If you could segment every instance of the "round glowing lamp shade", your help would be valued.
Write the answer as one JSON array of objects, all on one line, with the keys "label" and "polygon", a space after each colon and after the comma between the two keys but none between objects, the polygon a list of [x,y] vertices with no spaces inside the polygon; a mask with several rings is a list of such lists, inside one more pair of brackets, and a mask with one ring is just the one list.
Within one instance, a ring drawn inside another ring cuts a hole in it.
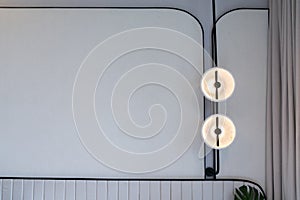
[{"label": "round glowing lamp shade", "polygon": [[204,73],[204,74],[201,81],[201,87],[202,91],[206,98],[207,98],[212,101],[216,102],[220,102],[225,100],[229,98],[232,94],[234,90],[235,86],[235,82],[233,77],[230,72],[222,68],[218,67],[213,67]]},{"label": "round glowing lamp shade", "polygon": [[223,115],[217,114],[215,114],[206,119],[203,124],[202,129],[202,136],[204,140],[205,143],[210,147],[214,149],[220,149],[228,147],[234,140],[236,134],[236,130],[234,125],[232,121],[227,117]]}]

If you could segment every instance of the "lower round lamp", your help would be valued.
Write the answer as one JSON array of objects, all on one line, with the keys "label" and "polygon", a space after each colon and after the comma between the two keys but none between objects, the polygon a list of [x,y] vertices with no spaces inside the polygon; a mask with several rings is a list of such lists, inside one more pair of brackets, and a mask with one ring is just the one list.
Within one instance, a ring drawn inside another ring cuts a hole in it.
[{"label": "lower round lamp", "polygon": [[227,117],[223,115],[217,114],[215,114],[206,119],[203,124],[202,129],[202,136],[204,140],[205,143],[210,147],[214,149],[222,149],[227,147],[234,141],[236,133],[236,130],[233,122]]}]

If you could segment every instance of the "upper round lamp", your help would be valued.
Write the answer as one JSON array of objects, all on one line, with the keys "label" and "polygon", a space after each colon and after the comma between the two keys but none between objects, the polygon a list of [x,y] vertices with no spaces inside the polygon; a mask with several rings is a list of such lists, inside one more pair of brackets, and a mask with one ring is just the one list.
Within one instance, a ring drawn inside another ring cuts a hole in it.
[{"label": "upper round lamp", "polygon": [[202,76],[201,87],[202,91],[206,98],[207,98],[212,101],[216,102],[220,102],[225,100],[229,98],[232,94],[234,90],[235,86],[235,82],[233,77],[230,72],[222,68],[217,67],[213,67],[204,73],[203,78]]}]

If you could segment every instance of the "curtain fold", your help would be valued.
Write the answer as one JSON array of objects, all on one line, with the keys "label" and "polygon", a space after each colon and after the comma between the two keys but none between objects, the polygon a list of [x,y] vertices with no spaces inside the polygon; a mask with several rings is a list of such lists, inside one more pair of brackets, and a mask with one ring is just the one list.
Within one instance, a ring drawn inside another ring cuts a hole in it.
[{"label": "curtain fold", "polygon": [[270,15],[269,32],[269,37],[267,81],[267,120],[266,128],[267,132],[266,141],[267,141],[266,148],[266,187],[268,199],[281,200],[293,200],[300,199],[300,0],[269,0]]}]

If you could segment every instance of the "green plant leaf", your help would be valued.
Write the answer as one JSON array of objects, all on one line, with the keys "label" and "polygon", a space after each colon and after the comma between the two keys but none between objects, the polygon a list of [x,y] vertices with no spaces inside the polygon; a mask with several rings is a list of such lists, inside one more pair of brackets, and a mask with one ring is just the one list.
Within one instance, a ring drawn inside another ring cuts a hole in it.
[{"label": "green plant leaf", "polygon": [[254,193],[254,200],[259,200],[259,193],[257,189],[253,187]]},{"label": "green plant leaf", "polygon": [[241,197],[242,200],[247,199],[248,199],[248,190],[247,186],[243,185],[244,186],[239,187],[239,190],[241,193],[242,194]]},{"label": "green plant leaf", "polygon": [[254,200],[255,198],[255,188],[250,186],[249,187],[249,198],[250,200]]},{"label": "green plant leaf", "polygon": [[258,200],[265,200],[265,199],[264,195],[260,192],[260,198],[259,196],[260,199]]},{"label": "green plant leaf", "polygon": [[265,198],[262,193],[258,191],[258,189],[252,186],[248,185],[244,185],[237,188],[235,190],[235,194],[234,199],[237,200],[265,200]]},{"label": "green plant leaf", "polygon": [[236,199],[243,200],[245,198],[242,192],[238,189],[236,189],[236,191],[235,196],[238,198]]},{"label": "green plant leaf", "polygon": [[239,187],[239,189],[243,194],[247,194],[248,193],[248,189],[247,186],[243,185],[244,186]]},{"label": "green plant leaf", "polygon": [[240,198],[235,195],[234,198],[234,200],[242,200]]}]

